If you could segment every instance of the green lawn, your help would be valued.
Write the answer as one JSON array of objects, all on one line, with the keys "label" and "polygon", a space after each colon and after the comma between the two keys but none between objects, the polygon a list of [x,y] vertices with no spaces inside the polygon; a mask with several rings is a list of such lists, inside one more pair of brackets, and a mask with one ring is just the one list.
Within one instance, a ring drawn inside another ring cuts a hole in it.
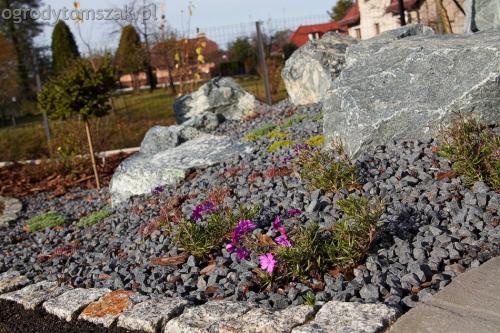
[{"label": "green lawn", "polygon": [[[96,151],[101,151],[133,147],[140,145],[146,131],[154,125],[170,125],[175,123],[172,106],[175,98],[166,87],[152,91],[143,91],[136,93],[127,93],[113,97],[114,112],[105,117],[91,121],[92,129]],[[7,161],[27,159],[44,158],[49,156],[49,151],[40,117],[35,115],[18,121],[23,125],[0,128],[0,161]],[[53,135],[53,149],[64,157],[70,157],[75,154],[86,153],[86,139],[83,124],[77,120],[70,121],[50,121],[50,125]],[[247,90],[263,101],[264,91],[262,81],[255,77],[237,77],[238,82]],[[282,90],[276,100],[282,99],[287,95]]]}]

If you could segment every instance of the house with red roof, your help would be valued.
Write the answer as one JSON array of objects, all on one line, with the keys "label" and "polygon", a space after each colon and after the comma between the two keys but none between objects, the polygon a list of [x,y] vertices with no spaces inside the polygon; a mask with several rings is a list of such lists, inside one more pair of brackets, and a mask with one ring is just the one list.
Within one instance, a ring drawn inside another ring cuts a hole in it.
[{"label": "house with red roof", "polygon": [[[338,23],[346,28],[350,36],[359,39],[366,39],[371,38],[385,31],[391,30],[400,27],[400,12],[398,0],[357,0],[351,8],[346,14]],[[439,14],[439,5],[438,0],[403,0],[406,24],[419,23],[432,27],[436,32],[441,33],[445,32]],[[450,21],[453,32],[462,32],[465,24],[465,16],[462,10],[464,0],[443,0],[443,7]]]},{"label": "house with red roof", "polygon": [[299,47],[303,45],[312,40],[320,39],[325,33],[330,32],[337,32],[347,34],[347,29],[338,22],[328,22],[328,23],[309,25],[302,25],[290,36],[289,41]]}]

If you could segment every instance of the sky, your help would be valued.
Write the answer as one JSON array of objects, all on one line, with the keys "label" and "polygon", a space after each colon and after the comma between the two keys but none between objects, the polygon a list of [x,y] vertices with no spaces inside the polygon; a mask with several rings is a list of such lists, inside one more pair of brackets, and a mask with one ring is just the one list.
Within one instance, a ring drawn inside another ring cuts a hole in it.
[{"label": "sky", "polygon": [[[202,31],[207,30],[207,35],[213,34],[213,39],[220,39],[222,44],[224,39],[228,39],[233,36],[227,34],[235,28],[216,29],[212,28],[251,22],[258,20],[266,21],[271,20],[283,22],[285,17],[288,23],[290,18],[306,17],[319,19],[323,17],[327,20],[326,11],[332,7],[337,0],[200,0],[157,0],[157,17],[164,13],[166,17],[167,24],[176,30],[186,32],[188,24],[188,7],[191,2],[193,7],[189,25],[191,34],[196,31],[196,27],[200,27]],[[85,48],[79,35],[93,48],[101,49],[108,48],[115,49],[119,37],[117,25],[111,21],[85,21],[81,24],[78,32],[77,24],[71,20],[66,20],[77,39],[80,49]],[[130,1],[126,0],[80,0],[81,9],[101,9],[122,8]],[[43,0],[43,9],[59,10],[65,8],[73,9],[73,0]],[[55,19],[53,14],[46,26],[42,35],[37,38],[36,42],[40,45],[50,45],[50,37]]]}]

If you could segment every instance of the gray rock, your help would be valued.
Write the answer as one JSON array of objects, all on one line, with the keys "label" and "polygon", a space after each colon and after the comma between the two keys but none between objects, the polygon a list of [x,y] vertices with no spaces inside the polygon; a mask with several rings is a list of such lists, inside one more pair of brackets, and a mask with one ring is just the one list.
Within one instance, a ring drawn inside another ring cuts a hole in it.
[{"label": "gray rock", "polygon": [[110,190],[113,206],[122,203],[132,196],[135,195],[150,193],[153,188],[160,185],[170,185],[174,184],[185,177],[187,172],[193,168],[209,166],[227,160],[240,154],[249,152],[251,148],[245,144],[234,141],[227,137],[204,134],[177,147],[159,153],[152,156],[148,156],[141,153],[136,154],[130,157],[120,164],[114,174],[110,184]]},{"label": "gray rock", "polygon": [[222,322],[216,325],[212,326],[213,331],[216,331],[220,333],[233,333],[237,332],[242,333],[251,333],[255,332],[264,333],[276,333],[289,332],[296,326],[303,324],[311,318],[315,312],[313,306],[302,305],[289,307],[283,310],[275,311],[259,308],[253,309],[239,317],[228,321]]},{"label": "gray rock", "polygon": [[222,78],[216,78],[211,80],[202,86],[198,91],[181,97],[176,100],[173,106],[177,122],[180,124],[194,117],[208,112],[221,115],[226,119],[239,120],[255,112],[258,105],[259,105],[254,96],[250,94],[246,91],[231,78],[226,77]]},{"label": "gray rock", "polygon": [[0,202],[4,203],[4,208],[0,215],[0,228],[7,228],[9,222],[16,220],[19,214],[22,209],[22,203],[18,199],[9,197],[4,197],[0,196]]},{"label": "gray rock", "polygon": [[489,29],[497,27],[500,27],[500,2],[496,0],[465,0],[464,7],[466,14],[466,18],[464,30],[467,33],[480,31]]},{"label": "gray rock", "polygon": [[154,333],[158,331],[172,318],[180,314],[188,303],[188,302],[180,298],[171,298],[167,299],[153,299],[137,304],[130,309],[123,312],[118,319],[117,326],[128,330],[149,332]]},{"label": "gray rock", "polygon": [[70,290],[55,298],[47,301],[43,304],[43,307],[47,313],[54,315],[63,320],[72,321],[81,310],[91,303],[97,300],[105,294],[110,292],[110,290],[105,288],[93,288],[85,289],[80,288],[76,289]]},{"label": "gray rock", "polygon": [[23,287],[30,283],[30,280],[25,276],[16,271],[9,271],[4,273],[0,274],[0,294],[6,293]]},{"label": "gray rock", "polygon": [[12,301],[23,306],[26,310],[34,310],[45,301],[58,296],[68,290],[67,288],[63,287],[59,287],[56,282],[43,281],[32,285],[27,286],[20,290],[11,292],[6,294],[0,295],[0,299]]},{"label": "gray rock", "polygon": [[282,76],[289,96],[292,103],[296,105],[302,105],[320,102],[328,91],[333,88],[333,81],[339,74],[345,66],[345,53],[348,46],[357,42],[354,38],[334,33],[327,33],[319,40],[312,41],[306,44],[298,50],[288,59],[282,72]]},{"label": "gray rock", "polygon": [[318,312],[314,320],[305,325],[294,328],[291,333],[351,333],[372,333],[380,331],[396,318],[396,310],[383,304],[363,304],[351,302],[344,302],[332,301],[325,304]]},{"label": "gray rock", "polygon": [[395,140],[427,140],[436,135],[440,127],[448,125],[456,116],[456,112],[480,117],[487,123],[500,123],[498,81],[500,77],[500,34],[498,30],[468,35],[424,36],[413,36],[388,42],[366,42],[350,46],[346,53],[346,66],[334,83],[334,89],[324,102],[324,132],[329,142],[336,138],[341,138],[350,154],[355,156],[370,146],[387,144]]},{"label": "gray rock", "polygon": [[243,302],[221,301],[210,301],[204,305],[186,309],[182,315],[169,321],[165,326],[163,333],[205,333],[209,332],[210,327],[219,323],[223,323],[233,319],[239,318],[251,309],[250,303]]},{"label": "gray rock", "polygon": [[146,155],[154,155],[158,153],[178,146],[186,141],[196,138],[200,134],[198,130],[191,126],[179,125],[174,125],[172,126],[155,126],[148,130],[141,144],[140,152]]}]

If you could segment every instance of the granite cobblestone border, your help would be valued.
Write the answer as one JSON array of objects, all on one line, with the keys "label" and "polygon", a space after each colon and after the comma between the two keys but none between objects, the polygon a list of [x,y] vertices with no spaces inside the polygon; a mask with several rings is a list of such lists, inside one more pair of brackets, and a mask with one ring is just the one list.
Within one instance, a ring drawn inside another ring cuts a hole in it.
[{"label": "granite cobblestone border", "polygon": [[[325,303],[322,307],[305,305],[292,306],[282,310],[274,311],[258,307],[256,303],[219,300],[213,300],[201,305],[194,305],[180,298],[156,296],[145,296],[129,291],[120,290],[114,291],[104,288],[73,288],[59,285],[55,282],[44,281],[33,284],[25,277],[14,271],[0,274],[0,333],[8,332],[99,332],[196,333],[234,333],[239,332],[283,333],[322,332],[326,333],[345,332],[378,332],[398,316],[396,310],[383,304],[364,304],[333,301]],[[23,318],[43,317],[37,321],[20,323],[7,322],[13,309],[26,312]],[[49,328],[30,328],[29,324],[40,325],[41,321],[50,321]]]}]

